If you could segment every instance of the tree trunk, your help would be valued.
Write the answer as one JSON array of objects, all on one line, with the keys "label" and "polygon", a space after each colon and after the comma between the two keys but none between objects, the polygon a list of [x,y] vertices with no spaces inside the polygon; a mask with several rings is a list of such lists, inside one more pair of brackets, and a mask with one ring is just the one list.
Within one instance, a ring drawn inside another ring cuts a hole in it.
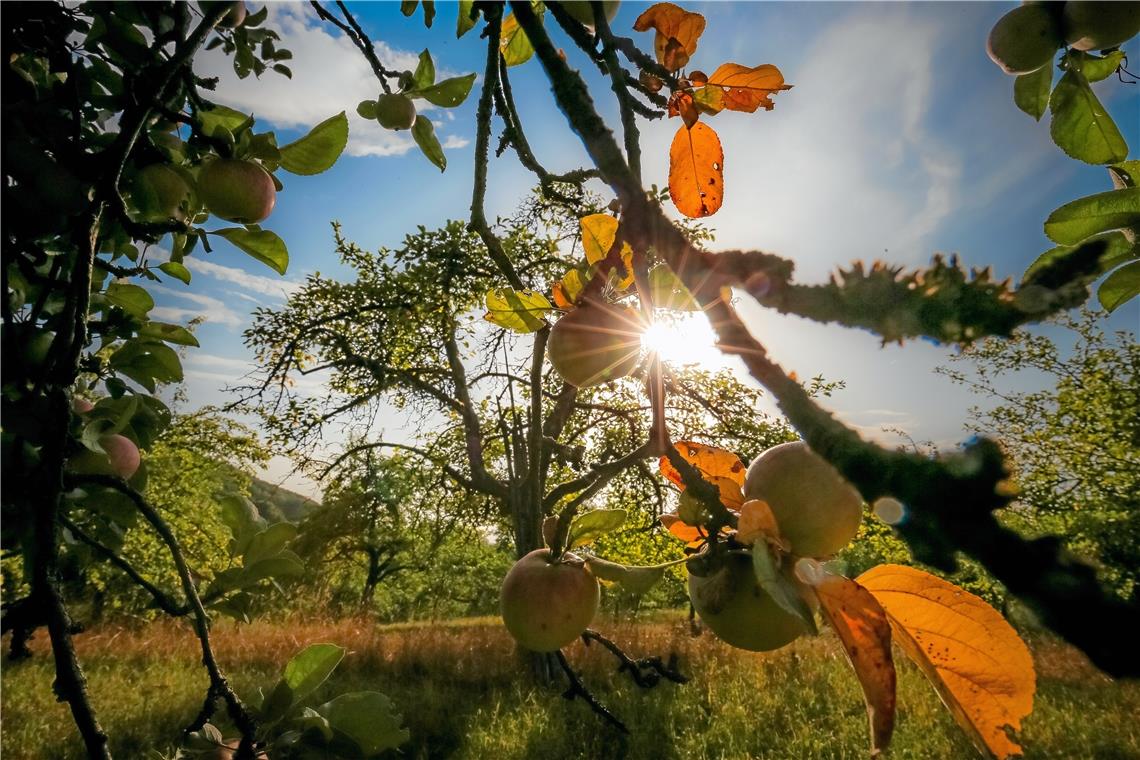
[{"label": "tree trunk", "polygon": [[360,606],[362,610],[368,608],[371,604],[374,598],[375,590],[380,578],[380,554],[379,550],[373,547],[367,547],[364,550],[368,558],[368,567],[366,579],[362,590]]}]

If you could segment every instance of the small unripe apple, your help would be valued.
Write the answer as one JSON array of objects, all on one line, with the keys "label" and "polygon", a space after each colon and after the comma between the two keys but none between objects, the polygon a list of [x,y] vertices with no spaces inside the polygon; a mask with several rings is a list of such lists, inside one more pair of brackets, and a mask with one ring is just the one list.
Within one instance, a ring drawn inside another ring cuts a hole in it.
[{"label": "small unripe apple", "polygon": [[131,189],[131,196],[142,218],[149,221],[160,221],[172,219],[183,220],[186,215],[181,206],[190,193],[190,187],[178,172],[163,164],[151,164],[138,172]]},{"label": "small unripe apple", "polygon": [[244,160],[219,158],[203,166],[198,177],[199,195],[210,212],[222,219],[244,224],[260,223],[270,215],[275,204],[276,190],[271,176],[256,162]]},{"label": "small unripe apple", "polygon": [[545,548],[533,551],[518,560],[505,577],[500,592],[500,611],[507,630],[523,647],[538,652],[553,652],[571,643],[584,632],[596,614],[600,599],[600,587],[596,578],[575,555],[565,554],[559,561],[551,562],[551,551]]},{"label": "small unripe apple", "polygon": [[234,1],[226,0],[199,0],[199,5],[203,13],[208,13],[219,5],[225,5],[230,8],[227,12],[216,25],[221,28],[237,28],[243,24],[247,15],[247,9],[244,2],[238,0]]},{"label": "small unripe apple", "polygon": [[1055,14],[1043,5],[1023,5],[1010,11],[997,22],[991,30],[987,40],[987,52],[990,58],[1008,74],[1022,74],[1034,71],[1049,63],[1055,53],[1063,44],[1061,29]]},{"label": "small unripe apple", "polygon": [[744,490],[746,500],[759,499],[769,504],[781,534],[789,543],[793,554],[808,557],[830,556],[846,546],[858,531],[862,514],[862,497],[831,464],[816,454],[802,440],[775,446],[765,451],[751,463],[746,474]]},{"label": "small unripe apple", "polygon": [[141,463],[141,457],[137,444],[119,433],[100,437],[99,443],[106,452],[106,456],[85,448],[67,461],[68,469],[76,473],[118,476],[126,480],[131,478],[138,470]]},{"label": "small unripe apple", "polygon": [[380,94],[377,100],[375,109],[377,121],[385,128],[393,130],[404,130],[411,129],[416,119],[416,109],[412,99],[402,94],[392,93]]},{"label": "small unripe apple", "polygon": [[797,617],[783,610],[759,584],[754,573],[751,560],[748,556],[729,555],[725,560],[725,565],[708,576],[688,575],[689,596],[695,610],[704,624],[729,645],[750,651],[770,651],[782,647],[807,632],[807,625]]},{"label": "small unripe apple", "polygon": [[1086,1],[1065,3],[1062,13],[1065,40],[1074,48],[1084,51],[1097,50],[1119,46],[1140,32],[1140,2],[1107,2],[1088,0]]},{"label": "small unripe apple", "polygon": [[[569,2],[564,2],[560,5],[574,19],[591,28],[594,26],[594,17],[592,3],[587,0],[573,0]],[[607,22],[612,22],[616,16],[620,5],[620,0],[602,0],[603,12]]]},{"label": "small unripe apple", "polygon": [[599,301],[586,301],[582,305],[560,318],[551,330],[547,348],[548,357],[553,367],[566,382],[581,388],[593,386],[628,375],[636,367],[640,354],[642,325],[636,312],[627,307],[612,305]]}]

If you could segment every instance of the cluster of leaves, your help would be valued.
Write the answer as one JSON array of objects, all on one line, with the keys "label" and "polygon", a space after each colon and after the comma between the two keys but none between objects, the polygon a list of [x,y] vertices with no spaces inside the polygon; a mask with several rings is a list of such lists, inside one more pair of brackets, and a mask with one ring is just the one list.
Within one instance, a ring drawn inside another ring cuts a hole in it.
[{"label": "cluster of leaves", "polygon": [[876,567],[851,580],[839,574],[832,564],[792,554],[769,505],[761,500],[744,500],[745,465],[735,454],[717,447],[689,441],[675,443],[676,453],[716,490],[717,504],[709,505],[688,494],[687,483],[669,455],[661,457],[660,473],[682,490],[677,512],[661,517],[670,532],[697,553],[692,562],[704,562],[726,548],[750,554],[756,582],[784,611],[803,620],[808,631],[816,631],[813,609],[817,608],[842,642],[864,691],[870,723],[872,755],[886,750],[894,727],[896,681],[891,646],[893,639],[934,686],[955,719],[983,754],[1004,758],[1021,753],[1005,729],[1018,729],[1021,719],[1031,712],[1036,675],[1029,650],[1001,614],[978,598],[946,581],[916,568],[887,564]]},{"label": "cluster of leaves", "polygon": [[[334,757],[355,760],[376,757],[403,744],[410,736],[390,699],[380,692],[364,691],[343,693],[315,707],[306,705],[306,700],[333,674],[347,651],[336,644],[320,643],[308,646],[293,656],[285,666],[281,677],[270,689],[258,689],[261,696],[257,713],[260,730],[258,746],[266,746],[273,757],[302,758]],[[236,743],[226,743],[221,730],[208,723],[190,734],[178,758],[216,757],[220,747],[235,747]]]},{"label": "cluster of leaves", "polygon": [[1096,272],[1108,275],[1096,292],[1104,311],[1111,312],[1140,294],[1140,187],[1140,162],[1128,160],[1128,142],[1090,86],[1124,72],[1127,59],[1119,46],[1095,53],[1075,48],[1066,49],[1055,66],[1052,58],[1035,71],[1018,75],[1013,86],[1016,106],[1039,122],[1048,111],[1051,116],[1050,133],[1055,143],[1066,155],[1089,164],[1107,165],[1114,190],[1074,200],[1055,210],[1044,223],[1045,234],[1058,245],[1039,256],[1023,275],[1023,284],[1040,283],[1047,273],[1065,269],[1082,244],[1095,240],[1105,244]]}]

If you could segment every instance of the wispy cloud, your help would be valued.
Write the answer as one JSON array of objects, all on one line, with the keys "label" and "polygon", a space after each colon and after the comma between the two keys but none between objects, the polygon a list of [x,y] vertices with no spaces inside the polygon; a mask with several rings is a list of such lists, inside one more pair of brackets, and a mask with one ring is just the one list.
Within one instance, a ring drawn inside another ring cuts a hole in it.
[{"label": "wispy cloud", "polygon": [[173,305],[157,306],[151,312],[151,316],[163,321],[179,323],[200,317],[209,322],[232,327],[239,327],[245,323],[245,316],[232,309],[221,300],[198,292],[186,291],[155,284],[149,284],[148,288],[151,292],[190,302],[194,307]]},{"label": "wispy cloud", "polygon": [[[219,49],[202,54],[199,65],[201,75],[220,79],[218,87],[211,97],[221,103],[253,114],[283,128],[307,128],[341,111],[345,111],[350,121],[350,135],[346,153],[356,156],[374,155],[378,156],[401,155],[416,147],[409,133],[386,130],[374,121],[361,118],[355,109],[360,100],[377,98],[379,85],[368,63],[347,37],[319,20],[307,3],[269,3],[268,26],[278,31],[281,36],[279,47],[290,50],[294,57],[287,63],[293,72],[292,80],[268,71],[259,79],[253,76],[241,81],[233,72],[231,59]],[[418,54],[394,48],[383,41],[373,39],[377,55],[391,70],[413,70],[417,65]],[[444,149],[462,148],[469,143],[465,138],[455,135],[440,135]],[[430,104],[417,100],[417,108],[430,109]],[[441,69],[439,77],[450,76]]]},{"label": "wispy cloud", "polygon": [[[217,264],[198,257],[189,257],[183,262],[192,272],[237,285],[246,291],[279,298],[286,297],[301,287],[301,283],[276,277],[270,277],[252,274],[240,269]],[[236,294],[242,296],[241,292]]]}]

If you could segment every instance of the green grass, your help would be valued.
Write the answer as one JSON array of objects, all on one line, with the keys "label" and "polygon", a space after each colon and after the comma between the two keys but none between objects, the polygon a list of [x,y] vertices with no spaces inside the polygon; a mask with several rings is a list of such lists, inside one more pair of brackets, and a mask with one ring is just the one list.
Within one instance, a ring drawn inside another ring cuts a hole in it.
[{"label": "green grass", "polygon": [[[216,632],[216,650],[238,692],[249,698],[258,686],[271,686],[288,656],[310,642],[333,641],[351,650],[333,679],[314,697],[315,702],[347,689],[383,690],[398,704],[413,737],[402,753],[409,757],[508,758],[866,758],[867,723],[859,687],[834,638],[827,633],[764,656],[728,649],[707,634],[694,638],[685,619],[672,617],[635,625],[600,623],[599,628],[635,654],[676,654],[691,683],[642,690],[614,672],[614,660],[598,647],[573,646],[567,654],[599,697],[627,723],[631,734],[624,737],[601,722],[582,702],[561,699],[562,686],[536,687],[497,620],[483,619],[440,624],[376,626],[365,621],[262,623],[241,627],[220,623]],[[182,624],[165,622],[137,629],[105,628],[78,637],[92,695],[117,758],[137,758],[153,747],[171,753],[180,729],[197,711],[206,684],[194,638]],[[1031,641],[1039,673],[1036,706],[1020,734],[1027,758],[1140,758],[1140,683],[1114,683],[1092,669],[1078,653],[1050,638]],[[68,710],[51,695],[51,660],[41,639],[34,660],[3,665],[2,754],[5,760],[82,757]],[[919,673],[899,657],[899,708],[891,758],[968,758],[977,755]]]}]

